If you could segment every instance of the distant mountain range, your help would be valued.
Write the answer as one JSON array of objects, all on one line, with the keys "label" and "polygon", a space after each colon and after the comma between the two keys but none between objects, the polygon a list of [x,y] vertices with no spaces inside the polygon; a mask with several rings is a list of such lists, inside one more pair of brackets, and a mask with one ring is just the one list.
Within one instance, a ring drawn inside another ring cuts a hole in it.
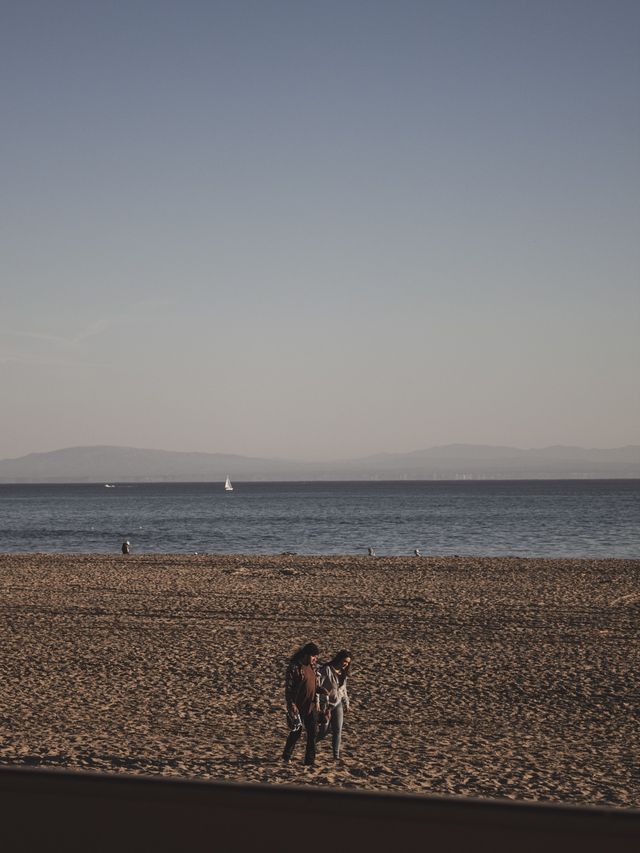
[{"label": "distant mountain range", "polygon": [[236,481],[355,480],[509,479],[640,478],[640,445],[611,449],[589,449],[561,446],[525,450],[511,447],[454,444],[406,453],[385,453],[350,460],[319,463],[278,459],[268,459],[216,453],[191,453],[107,446],[75,447],[0,461],[0,483],[84,482],[223,482],[227,473]]}]

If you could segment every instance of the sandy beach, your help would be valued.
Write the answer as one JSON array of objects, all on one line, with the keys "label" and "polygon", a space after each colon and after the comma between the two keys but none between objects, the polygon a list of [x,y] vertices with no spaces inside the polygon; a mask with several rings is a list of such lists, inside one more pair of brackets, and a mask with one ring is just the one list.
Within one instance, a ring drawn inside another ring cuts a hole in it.
[{"label": "sandy beach", "polygon": [[[276,783],[301,784],[640,807],[640,718],[637,683],[640,670],[640,560],[563,560],[451,557],[341,557],[174,555],[109,556],[0,554],[0,763]],[[289,766],[280,761],[285,736],[283,677],[287,658],[296,647],[311,638],[321,646],[323,660],[343,646],[355,653],[349,688],[353,706],[345,721],[342,764],[334,765],[328,741],[320,744],[316,767],[303,769],[301,744]]]}]

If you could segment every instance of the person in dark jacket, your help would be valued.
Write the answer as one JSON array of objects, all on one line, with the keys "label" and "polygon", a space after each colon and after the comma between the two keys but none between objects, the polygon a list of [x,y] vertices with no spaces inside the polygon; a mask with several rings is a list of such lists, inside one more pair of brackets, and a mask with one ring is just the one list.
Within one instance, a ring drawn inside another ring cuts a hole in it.
[{"label": "person in dark jacket", "polygon": [[287,719],[290,731],[283,751],[283,761],[289,762],[296,744],[301,736],[304,727],[306,734],[306,748],[304,764],[312,767],[315,761],[315,745],[318,716],[318,684],[317,663],[319,648],[315,643],[310,642],[298,649],[290,659],[285,676],[285,697],[287,712]]}]

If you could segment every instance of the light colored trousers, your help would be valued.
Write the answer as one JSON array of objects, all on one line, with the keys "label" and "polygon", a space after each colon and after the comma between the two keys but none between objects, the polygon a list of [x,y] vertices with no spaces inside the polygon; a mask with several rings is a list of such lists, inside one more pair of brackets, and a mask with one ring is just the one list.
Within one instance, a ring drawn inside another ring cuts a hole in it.
[{"label": "light colored trousers", "polygon": [[332,745],[334,758],[339,758],[342,728],[343,727],[344,713],[343,700],[336,706],[331,709],[331,716],[329,722],[323,717],[320,727],[317,740],[324,739],[330,727],[332,734]]}]

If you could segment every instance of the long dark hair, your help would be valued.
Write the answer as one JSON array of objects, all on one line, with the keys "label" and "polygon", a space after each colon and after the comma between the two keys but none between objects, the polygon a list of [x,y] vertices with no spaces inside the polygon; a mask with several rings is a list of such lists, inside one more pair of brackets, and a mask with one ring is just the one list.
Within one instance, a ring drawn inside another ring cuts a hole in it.
[{"label": "long dark hair", "polygon": [[353,659],[353,655],[349,650],[343,649],[336,653],[329,663],[338,673],[338,680],[340,685],[342,685],[346,679],[351,664],[350,662],[345,670],[339,665],[347,658]]},{"label": "long dark hair", "polygon": [[314,642],[308,642],[297,650],[290,658],[290,664],[300,663],[306,656],[317,656],[319,653],[319,648]]}]

